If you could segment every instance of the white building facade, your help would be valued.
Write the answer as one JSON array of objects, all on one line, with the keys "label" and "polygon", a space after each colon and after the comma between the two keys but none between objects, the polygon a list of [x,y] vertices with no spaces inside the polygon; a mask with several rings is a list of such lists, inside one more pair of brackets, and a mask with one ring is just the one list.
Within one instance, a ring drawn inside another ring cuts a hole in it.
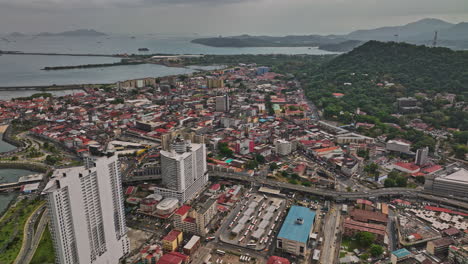
[{"label": "white building facade", "polygon": [[130,248],[124,212],[123,195],[120,170],[117,155],[99,157],[88,162],[83,166],[56,170],[51,179],[44,190],[47,194],[48,205],[51,223],[50,230],[53,238],[56,255],[56,263],[65,264],[75,264],[80,263],[85,264],[118,263],[129,252]]},{"label": "white building facade", "polygon": [[280,139],[275,141],[275,150],[277,154],[282,155],[287,155],[291,154],[292,150],[292,143],[288,141]]},{"label": "white building facade", "polygon": [[161,151],[161,159],[162,181],[164,188],[156,188],[155,193],[163,196],[176,198],[182,203],[193,198],[198,192],[202,190],[208,181],[206,157],[206,149],[205,144],[193,144],[178,137],[172,145],[171,151]]}]

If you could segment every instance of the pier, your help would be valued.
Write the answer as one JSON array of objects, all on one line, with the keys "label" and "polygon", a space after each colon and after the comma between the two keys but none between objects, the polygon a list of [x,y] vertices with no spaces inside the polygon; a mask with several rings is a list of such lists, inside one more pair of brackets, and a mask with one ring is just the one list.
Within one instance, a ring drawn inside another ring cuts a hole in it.
[{"label": "pier", "polygon": [[17,182],[8,183],[4,183],[0,184],[0,192],[5,191],[9,191],[18,189],[22,189],[25,185],[31,184],[38,183],[43,180],[44,176],[44,174],[33,174],[31,175],[21,176]]}]

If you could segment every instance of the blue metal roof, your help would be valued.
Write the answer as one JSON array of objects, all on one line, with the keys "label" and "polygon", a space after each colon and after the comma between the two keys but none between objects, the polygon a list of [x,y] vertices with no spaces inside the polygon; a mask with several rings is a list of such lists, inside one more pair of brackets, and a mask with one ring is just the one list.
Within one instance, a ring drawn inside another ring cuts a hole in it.
[{"label": "blue metal roof", "polygon": [[411,254],[406,248],[402,248],[392,252],[392,254],[396,256],[397,258],[401,258],[407,256]]},{"label": "blue metal roof", "polygon": [[[308,238],[313,225],[314,220],[316,213],[308,208],[300,206],[292,206],[286,218],[278,235],[278,238],[282,238],[286,239],[300,242],[307,243]],[[303,218],[303,223],[301,224],[297,223],[297,219]]]}]

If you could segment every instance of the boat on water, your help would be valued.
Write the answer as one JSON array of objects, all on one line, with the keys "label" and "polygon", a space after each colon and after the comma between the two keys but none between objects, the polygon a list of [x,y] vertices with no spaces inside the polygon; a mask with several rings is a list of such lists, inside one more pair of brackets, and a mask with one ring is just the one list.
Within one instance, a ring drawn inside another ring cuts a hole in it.
[{"label": "boat on water", "polygon": [[149,51],[149,49],[147,48],[139,48],[138,51]]}]

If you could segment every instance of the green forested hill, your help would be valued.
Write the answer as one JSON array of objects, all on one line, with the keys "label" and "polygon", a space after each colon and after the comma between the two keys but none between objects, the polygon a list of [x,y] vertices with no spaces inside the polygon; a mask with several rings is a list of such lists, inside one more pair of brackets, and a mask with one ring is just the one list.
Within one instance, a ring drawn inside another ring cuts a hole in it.
[{"label": "green forested hill", "polygon": [[367,73],[390,78],[406,87],[408,91],[431,92],[431,91],[460,93],[468,89],[468,52],[462,51],[456,51],[446,48],[432,48],[424,46],[419,46],[403,43],[370,41],[348,53],[340,56],[335,59],[323,69],[327,71],[338,69],[341,71],[353,71],[357,73]]},{"label": "green forested hill", "polygon": [[[462,101],[468,98],[468,52],[462,51],[455,51],[445,48],[433,48],[402,43],[370,41],[348,53],[339,56],[324,65],[317,72],[302,77],[307,95],[321,107],[325,109],[324,113],[326,117],[337,117],[345,122],[351,121],[351,115],[358,107],[362,110],[384,122],[395,122],[395,118],[389,115],[396,112],[395,105],[397,97],[412,96],[419,92],[426,93],[430,99],[437,93],[453,93],[458,95],[457,100]],[[425,121],[435,126],[457,127],[463,129],[468,129],[467,113],[456,109],[444,109],[435,102],[421,102],[424,112],[423,117]],[[344,97],[338,99],[333,97],[331,93],[344,93]],[[385,82],[395,84],[385,86]]]}]

